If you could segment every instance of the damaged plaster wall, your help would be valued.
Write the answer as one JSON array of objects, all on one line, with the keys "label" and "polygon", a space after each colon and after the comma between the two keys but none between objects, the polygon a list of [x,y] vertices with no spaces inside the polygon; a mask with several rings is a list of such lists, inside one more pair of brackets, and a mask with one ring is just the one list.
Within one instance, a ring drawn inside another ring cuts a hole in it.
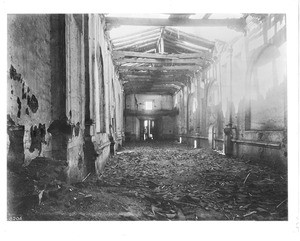
[{"label": "damaged plaster wall", "polygon": [[[51,29],[55,23],[51,22],[51,15],[8,15],[8,43],[7,76],[8,86],[7,93],[8,99],[7,103],[8,125],[8,133],[10,137],[10,144],[8,158],[16,161],[28,163],[33,159],[38,156],[50,157],[52,149],[51,142],[51,135],[46,131],[50,124],[51,120],[51,97],[50,90],[52,82],[51,70],[53,63],[49,62],[53,53],[50,44],[52,36]],[[14,159],[14,155],[18,155],[18,151],[23,152],[21,159]],[[13,147],[16,143],[20,147]]]},{"label": "damaged plaster wall", "polygon": [[37,157],[47,157],[68,162],[66,172],[69,182],[76,182],[82,180],[87,173],[95,171],[100,175],[111,152],[121,146],[124,135],[123,122],[124,99],[122,86],[115,71],[111,56],[111,48],[109,40],[106,36],[104,17],[97,14],[84,15],[80,14],[61,15],[8,15],[8,65],[7,69],[8,89],[7,123],[8,135],[8,159],[16,161],[20,164],[27,164]]},{"label": "damaged plaster wall", "polygon": [[88,34],[89,54],[88,58],[89,64],[89,113],[88,120],[90,143],[93,146],[94,152],[86,152],[88,158],[94,162],[95,170],[98,176],[102,174],[106,162],[112,150],[116,150],[122,143],[124,137],[123,120],[123,109],[124,104],[123,89],[113,64],[112,59],[112,55],[110,43],[105,32],[105,21],[103,15],[93,14],[88,14]]},{"label": "damaged plaster wall", "polygon": [[176,119],[180,127],[177,133],[185,134],[184,125],[188,129],[187,133],[191,136],[195,134],[195,128],[191,128],[196,119],[195,114],[200,116],[200,135],[204,137],[200,140],[203,144],[211,139],[215,140],[214,145],[210,148],[224,150],[224,128],[232,122],[233,155],[267,162],[274,166],[287,166],[287,157],[286,86],[286,32],[285,15],[274,14],[260,20],[248,18],[248,34],[235,39],[229,43],[217,42],[213,53],[216,60],[211,66],[204,70],[198,78],[194,78],[192,82],[198,86],[198,98],[199,104],[194,112],[194,103],[190,101],[193,95],[191,89],[187,98],[183,89],[174,96],[174,101],[180,109],[180,116]]},{"label": "damaged plaster wall", "polygon": [[72,182],[83,179],[86,174],[86,168],[83,149],[84,141],[85,113],[85,96],[84,92],[85,88],[85,74],[84,51],[84,16],[80,14],[74,15],[66,15],[66,86],[67,90],[66,109],[66,113],[68,121],[72,127],[67,146],[68,174],[70,182]]}]

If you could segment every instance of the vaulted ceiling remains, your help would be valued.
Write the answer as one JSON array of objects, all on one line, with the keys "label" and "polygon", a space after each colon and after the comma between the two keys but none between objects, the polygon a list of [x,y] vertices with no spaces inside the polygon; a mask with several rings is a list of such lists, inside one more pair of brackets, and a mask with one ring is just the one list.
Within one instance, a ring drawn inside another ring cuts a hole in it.
[{"label": "vaulted ceiling remains", "polygon": [[191,18],[196,14],[171,14],[166,18],[119,18],[106,16],[106,21],[108,30],[121,25],[148,26],[154,26],[130,34],[117,37],[111,39],[113,51],[113,59],[117,67],[120,77],[123,82],[124,88],[126,94],[134,93],[157,94],[168,94],[172,95],[186,85],[194,73],[198,72],[209,66],[212,60],[212,53],[215,45],[215,41],[211,40],[180,30],[175,26],[214,27],[219,26],[224,27],[235,28],[243,33],[245,25],[245,18],[210,19],[212,14],[202,14],[200,19]]}]

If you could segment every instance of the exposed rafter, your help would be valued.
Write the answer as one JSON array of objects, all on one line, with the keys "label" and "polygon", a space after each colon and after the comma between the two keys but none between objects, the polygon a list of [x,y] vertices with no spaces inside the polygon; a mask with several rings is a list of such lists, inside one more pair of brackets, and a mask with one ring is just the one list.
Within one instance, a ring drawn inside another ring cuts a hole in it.
[{"label": "exposed rafter", "polygon": [[159,59],[141,58],[123,58],[116,60],[117,65],[118,64],[131,63],[143,63],[162,64],[194,64],[201,65],[205,64],[205,62],[204,60],[200,58],[194,59]]},{"label": "exposed rafter", "polygon": [[143,58],[162,59],[179,59],[198,58],[204,58],[208,60],[209,60],[213,57],[212,56],[211,52],[206,51],[198,52],[200,53],[181,54],[169,54],[149,53],[144,53],[128,51],[114,51],[113,54],[113,58],[115,59],[127,57],[136,57]]},{"label": "exposed rafter", "polygon": [[150,44],[150,45],[154,43],[155,45],[157,37],[156,36],[148,39],[135,42],[134,42],[130,44],[120,46],[116,47],[115,48],[116,51],[128,48],[134,48],[141,47],[139,48],[146,46]]},{"label": "exposed rafter", "polygon": [[133,43],[139,42],[140,41],[147,40],[154,37],[158,38],[159,37],[159,33],[154,33],[152,34],[147,34],[144,36],[137,37],[129,39],[130,40],[121,41],[117,42],[113,40],[112,42],[114,47],[116,48],[117,47],[121,47],[132,44]]},{"label": "exposed rafter", "polygon": [[218,27],[222,26],[225,27],[236,26],[240,26],[240,29],[235,29],[241,31],[245,32],[244,31],[244,27],[246,26],[246,21],[244,18],[234,19],[236,18],[218,19],[188,19],[184,18],[180,19],[176,18],[177,19],[158,19],[152,18],[154,19],[140,18],[123,18],[111,17],[107,17],[106,19],[106,23],[112,26],[126,25],[141,26],[196,26],[200,27],[201,26]]},{"label": "exposed rafter", "polygon": [[203,17],[202,19],[209,19],[209,17],[213,14],[209,13],[206,13]]},{"label": "exposed rafter", "polygon": [[165,31],[165,36],[169,36],[172,37],[173,40],[179,40],[191,43],[192,44],[198,45],[202,47],[211,49],[214,47],[215,43],[206,39],[194,36],[190,34],[185,33],[181,31],[179,32],[174,29],[170,28],[166,28]]},{"label": "exposed rafter", "polygon": [[168,70],[187,70],[196,71],[201,69],[201,67],[200,66],[190,65],[184,65],[180,66],[162,66],[158,67],[148,66],[120,66],[119,69],[131,70],[135,69],[136,70],[154,70],[152,71],[161,70],[159,71]]},{"label": "exposed rafter", "polygon": [[[116,38],[113,39],[113,42],[116,43],[120,42],[127,41],[141,37],[146,36],[150,34],[155,33],[155,32],[159,34],[160,32],[160,28],[156,27],[151,27],[153,28],[149,28],[149,29],[134,33],[135,34],[131,34]],[[106,20],[107,22],[107,17]]]}]

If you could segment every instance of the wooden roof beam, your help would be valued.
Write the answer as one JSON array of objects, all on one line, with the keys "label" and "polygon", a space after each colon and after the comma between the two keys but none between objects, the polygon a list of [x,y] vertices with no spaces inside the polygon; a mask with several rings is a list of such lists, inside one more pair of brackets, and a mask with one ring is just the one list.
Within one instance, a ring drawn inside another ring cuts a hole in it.
[{"label": "wooden roof beam", "polygon": [[189,50],[185,48],[183,48],[178,45],[176,46],[173,42],[169,41],[166,39],[165,43],[166,49],[170,49],[172,51],[176,50],[178,54],[179,53],[185,53],[185,54],[189,53],[189,54],[197,52],[198,51],[193,50]]},{"label": "wooden roof beam", "polygon": [[157,39],[160,36],[159,33],[155,33],[151,34],[148,34],[142,37],[133,38],[129,40],[120,42],[115,42],[113,39],[112,42],[113,46],[116,47],[120,47],[125,46],[129,44],[130,44],[144,40],[146,40],[150,38],[156,37]]},{"label": "wooden roof beam", "polygon": [[187,42],[207,48],[211,49],[214,48],[215,44],[213,41],[209,41],[209,40],[188,34],[181,31],[180,30],[179,35],[176,30],[171,28],[166,28],[165,34],[166,36],[170,36],[175,40],[179,40]]},{"label": "wooden roof beam", "polygon": [[206,13],[203,17],[202,19],[209,19],[209,17],[213,14],[211,13]]},{"label": "wooden roof beam", "polygon": [[143,63],[162,64],[196,64],[201,65],[205,63],[206,62],[202,60],[204,59],[199,58],[195,59],[159,59],[141,58],[122,58],[124,59],[119,59],[115,62],[118,64],[131,63]]},{"label": "wooden roof beam", "polygon": [[165,82],[176,83],[186,84],[188,81],[187,79],[169,78],[150,78],[146,79],[123,79],[123,83],[145,83],[150,82],[161,83]]},{"label": "wooden roof beam", "polygon": [[174,41],[167,39],[169,38],[165,38],[165,42],[167,42],[171,45],[178,47],[180,47],[189,51],[194,52],[201,52],[206,51],[200,48],[196,48],[191,46],[186,45],[180,41],[172,40]]},{"label": "wooden roof beam", "polygon": [[157,67],[139,66],[120,66],[119,69],[130,70],[134,70],[132,69],[139,70],[161,70],[159,71],[168,70],[187,70],[196,71],[201,69],[201,67],[199,66],[195,66],[187,65],[185,66],[165,66]]},{"label": "wooden roof beam", "polygon": [[244,31],[246,24],[246,20],[243,18],[235,19],[237,18],[217,19],[160,19],[150,18],[152,19],[144,18],[124,18],[110,17],[106,17],[106,23],[113,26],[118,25],[116,26],[122,25],[145,26],[195,26],[199,27],[203,26],[208,27],[206,26],[213,27],[228,27],[235,26],[237,31]]},{"label": "wooden roof beam", "polygon": [[139,44],[141,46],[139,47],[144,47],[144,46],[149,44],[150,43],[154,42],[156,43],[157,36],[144,40],[138,41],[130,44],[117,47],[116,47],[113,49],[117,51],[119,50],[134,47],[132,48],[136,48]]},{"label": "wooden roof beam", "polygon": [[179,54],[169,54],[149,53],[145,53],[129,51],[113,51],[113,58],[116,59],[127,57],[135,57],[144,58],[163,59],[181,59],[196,58],[200,58],[211,59],[212,57],[212,53],[207,51],[205,51],[197,53],[193,53],[185,54],[187,53]]},{"label": "wooden roof beam", "polygon": [[127,41],[133,39],[135,39],[139,37],[146,36],[148,35],[156,32],[158,35],[160,32],[160,28],[158,27],[152,27],[154,28],[149,28],[149,29],[133,33],[134,34],[130,34],[123,36],[112,39],[113,42],[115,43]]}]

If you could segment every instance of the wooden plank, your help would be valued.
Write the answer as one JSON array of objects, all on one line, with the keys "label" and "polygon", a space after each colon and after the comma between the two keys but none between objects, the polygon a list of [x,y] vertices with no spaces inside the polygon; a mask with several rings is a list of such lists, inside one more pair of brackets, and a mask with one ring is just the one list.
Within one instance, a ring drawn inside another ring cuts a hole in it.
[{"label": "wooden plank", "polygon": [[160,34],[158,33],[154,33],[149,35],[147,35],[143,37],[139,37],[135,38],[125,41],[119,42],[115,42],[113,39],[112,42],[113,46],[116,47],[120,47],[140,41],[155,37],[158,38]]},{"label": "wooden plank", "polygon": [[209,17],[213,14],[209,13],[206,13],[203,17],[202,19],[209,19]]},{"label": "wooden plank", "polygon": [[149,83],[175,83],[183,85],[185,85],[189,82],[187,80],[181,79],[173,79],[163,78],[157,79],[153,78],[155,79],[123,79],[122,82],[123,84],[136,83],[142,83],[140,84]]},{"label": "wooden plank", "polygon": [[176,74],[160,74],[162,75],[154,74],[142,74],[138,75],[132,74],[126,74],[122,73],[121,75],[120,73],[120,79],[126,80],[129,79],[149,79],[153,78],[170,79],[176,79],[187,80],[189,77],[185,75],[174,73]]},{"label": "wooden plank", "polygon": [[142,45],[134,47],[126,48],[127,49],[122,49],[122,51],[134,51],[141,52],[141,53],[145,52],[145,53],[154,48],[155,48],[156,44],[155,42],[151,42],[153,43],[149,43]]},{"label": "wooden plank", "polygon": [[[176,54],[187,53],[187,51],[183,49],[172,46],[170,44],[166,43],[165,44],[165,53],[170,53],[170,54],[174,53]],[[192,53],[189,51],[188,51],[188,52]]]},{"label": "wooden plank", "polygon": [[145,53],[129,51],[113,51],[113,58],[115,59],[127,57],[137,57],[144,58],[163,59],[178,59],[197,58],[203,58],[210,59],[212,58],[212,54],[210,52],[206,51],[201,52],[197,53],[183,54],[169,54],[149,53]]},{"label": "wooden plank", "polygon": [[174,40],[179,40],[188,42],[192,44],[198,45],[203,47],[211,49],[214,48],[215,43],[213,41],[209,41],[209,40],[188,34],[181,31],[179,33],[174,29],[170,28],[166,28],[165,35],[165,36],[169,36]]},{"label": "wooden plank", "polygon": [[155,32],[160,33],[160,28],[156,27],[152,27],[154,28],[149,28],[149,29],[133,33],[119,37],[113,39],[113,42],[117,43],[120,42],[126,41],[131,39],[135,39],[142,36],[146,36]]},{"label": "wooden plank", "polygon": [[201,65],[205,63],[206,62],[199,58],[197,59],[159,59],[141,58],[122,58],[124,59],[119,59],[115,62],[118,64],[131,63],[144,63],[163,64],[196,64]]},{"label": "wooden plank", "polygon": [[124,69],[128,70],[132,69],[139,70],[161,70],[159,71],[168,70],[189,70],[194,71],[199,70],[202,68],[199,66],[193,66],[187,65],[185,66],[165,66],[157,67],[139,66],[120,66],[119,69]]},{"label": "wooden plank", "polygon": [[118,71],[120,75],[120,76],[125,77],[123,76],[129,74],[133,75],[148,76],[158,76],[173,75],[180,76],[184,75],[186,78],[190,77],[194,75],[194,71],[188,70],[163,70],[165,71],[157,70],[143,70],[125,69],[119,69]]},{"label": "wooden plank", "polygon": [[[180,87],[186,86],[187,85],[181,82],[173,81],[163,81],[161,82],[150,82],[148,83],[155,84],[153,83],[157,84],[161,84],[162,85],[167,84],[171,84],[176,85]],[[124,83],[124,87],[126,87],[126,86],[131,84],[135,86],[140,86],[138,85],[145,86],[145,83],[144,82],[140,82],[136,81],[138,82],[130,82]]]},{"label": "wooden plank", "polygon": [[157,38],[157,36],[147,39],[139,41],[129,44],[116,47],[115,45],[114,50],[118,51],[119,50],[126,49],[124,48],[138,47],[140,44],[140,47],[144,47],[144,45],[149,45],[149,43],[154,42],[155,45]]},{"label": "wooden plank", "polygon": [[173,39],[169,39],[169,36],[166,35],[165,37],[165,41],[166,43],[168,42],[169,44],[174,46],[175,47],[179,47],[183,49],[188,50],[195,53],[204,51],[206,51],[201,48],[197,48],[196,46],[194,47],[195,46],[190,46],[183,43],[182,41]]},{"label": "wooden plank", "polygon": [[110,17],[106,17],[106,23],[110,25],[122,25],[145,26],[195,26],[202,27],[200,26],[218,27],[223,26],[225,27],[233,25],[234,26],[244,26],[245,24],[245,19],[239,18],[241,19],[226,18],[228,19],[159,19],[151,18],[153,19],[143,18],[125,18]]},{"label": "wooden plank", "polygon": [[128,75],[130,76],[125,76],[119,77],[123,80],[152,80],[154,79],[165,80],[186,81],[187,81],[188,77],[184,77],[173,75],[172,76],[168,75],[164,76],[165,75],[159,76],[136,76]]}]

